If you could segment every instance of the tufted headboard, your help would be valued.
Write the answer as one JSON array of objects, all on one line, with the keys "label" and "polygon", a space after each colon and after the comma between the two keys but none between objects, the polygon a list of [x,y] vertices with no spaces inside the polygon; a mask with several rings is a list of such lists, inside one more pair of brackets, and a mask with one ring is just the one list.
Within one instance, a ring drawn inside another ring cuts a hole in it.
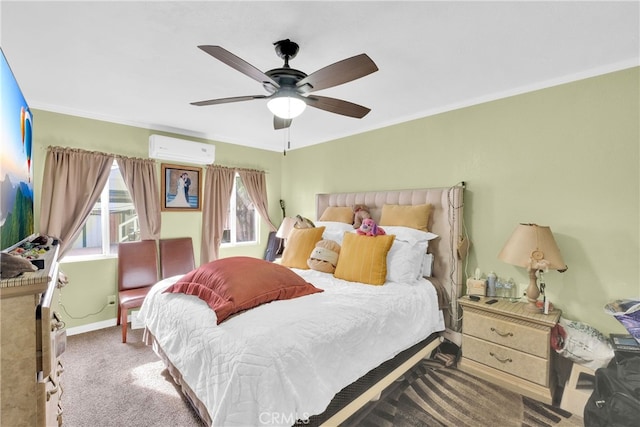
[{"label": "tufted headboard", "polygon": [[387,204],[400,205],[415,205],[428,204],[433,205],[428,225],[430,231],[440,236],[429,243],[428,252],[434,255],[433,277],[430,278],[436,286],[442,286],[449,298],[450,311],[444,315],[447,327],[455,331],[459,330],[459,316],[457,298],[462,294],[463,273],[462,260],[458,253],[458,242],[463,236],[463,184],[452,187],[386,191],[316,194],[316,219],[320,218],[326,207],[351,207],[355,204],[362,204],[367,206],[374,221],[379,222],[383,205]]}]

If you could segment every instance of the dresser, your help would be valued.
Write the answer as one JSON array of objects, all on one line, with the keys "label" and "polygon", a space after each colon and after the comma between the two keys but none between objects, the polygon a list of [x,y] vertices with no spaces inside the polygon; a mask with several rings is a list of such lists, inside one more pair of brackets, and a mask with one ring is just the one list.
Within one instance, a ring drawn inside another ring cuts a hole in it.
[{"label": "dresser", "polygon": [[556,377],[553,371],[553,360],[550,340],[551,330],[560,318],[561,311],[556,309],[545,315],[541,312],[531,312],[526,309],[526,303],[498,299],[497,303],[489,305],[485,302],[491,298],[481,297],[478,302],[470,300],[467,295],[458,300],[463,309],[462,336],[462,358],[459,365],[462,370],[518,393],[548,404],[552,404],[556,383]]},{"label": "dresser", "polygon": [[25,273],[15,278],[0,280],[0,425],[13,427],[30,426],[62,426],[61,379],[63,368],[59,358],[66,346],[66,334],[63,323],[51,309],[51,304],[59,291],[57,287],[58,265],[57,261],[58,245],[50,245],[48,252],[41,257],[44,261],[44,268],[34,272]]}]

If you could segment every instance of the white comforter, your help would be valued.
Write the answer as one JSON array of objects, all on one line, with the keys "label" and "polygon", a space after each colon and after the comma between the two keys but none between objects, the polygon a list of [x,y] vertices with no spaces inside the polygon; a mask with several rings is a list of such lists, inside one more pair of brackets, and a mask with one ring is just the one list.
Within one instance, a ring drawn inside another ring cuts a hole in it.
[{"label": "white comforter", "polygon": [[445,329],[442,314],[437,308],[437,297],[433,286],[424,279],[413,284],[388,283],[383,286],[372,286],[335,279],[332,275],[311,270],[293,270],[325,292],[285,301],[272,302],[236,315],[217,326],[215,312],[203,301],[194,296],[161,293],[179,277],[166,279],[158,283],[148,295],[138,316],[156,338],[164,352],[208,410],[214,426],[290,425],[296,420],[322,413],[338,391],[401,351],[419,342],[434,332]]}]

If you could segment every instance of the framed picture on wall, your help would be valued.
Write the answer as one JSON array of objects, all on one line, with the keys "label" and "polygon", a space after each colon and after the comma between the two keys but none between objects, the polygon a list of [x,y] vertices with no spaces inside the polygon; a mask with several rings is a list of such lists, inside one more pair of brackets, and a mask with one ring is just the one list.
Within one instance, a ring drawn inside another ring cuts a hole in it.
[{"label": "framed picture on wall", "polygon": [[201,211],[202,207],[201,202],[202,172],[201,168],[167,164],[162,164],[161,187],[161,211]]}]

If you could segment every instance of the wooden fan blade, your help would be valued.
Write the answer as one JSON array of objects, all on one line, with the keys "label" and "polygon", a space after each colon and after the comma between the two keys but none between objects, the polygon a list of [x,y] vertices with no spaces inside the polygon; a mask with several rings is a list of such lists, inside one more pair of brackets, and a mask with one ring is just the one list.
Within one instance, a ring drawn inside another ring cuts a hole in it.
[{"label": "wooden fan blade", "polygon": [[305,98],[307,105],[330,112],[356,118],[363,118],[370,110],[369,108],[343,100],[328,97],[312,95]]},{"label": "wooden fan blade", "polygon": [[274,123],[274,129],[277,130],[284,129],[290,127],[291,123],[292,123],[292,119],[284,119],[274,115],[274,120],[273,125]]},{"label": "wooden fan blade", "polygon": [[378,70],[376,64],[365,54],[361,54],[335,63],[318,70],[299,81],[296,86],[304,92],[312,92],[336,86],[365,76]]},{"label": "wooden fan blade", "polygon": [[242,101],[246,101],[256,99],[262,99],[268,97],[265,95],[255,95],[251,96],[243,96],[224,98],[208,100],[189,103],[192,105],[199,106],[203,106],[219,104],[238,102]]},{"label": "wooden fan blade", "polygon": [[205,45],[200,45],[199,48],[210,55],[240,72],[263,84],[273,85],[275,88],[279,88],[279,84],[270,77],[252,65],[230,52],[219,46]]}]

